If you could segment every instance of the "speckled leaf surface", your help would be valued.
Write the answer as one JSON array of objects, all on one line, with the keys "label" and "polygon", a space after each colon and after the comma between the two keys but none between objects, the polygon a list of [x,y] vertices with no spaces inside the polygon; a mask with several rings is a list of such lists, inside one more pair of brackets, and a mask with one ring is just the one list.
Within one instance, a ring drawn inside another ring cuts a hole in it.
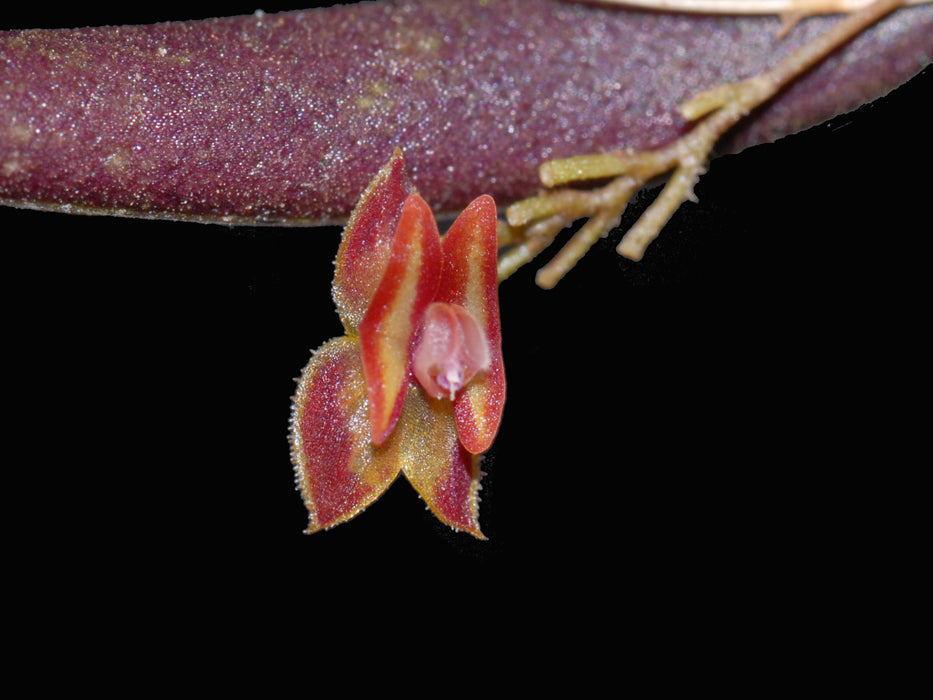
[{"label": "speckled leaf surface", "polygon": [[[442,0],[403,0],[299,12],[127,27],[2,32],[0,47],[0,202],[34,207],[190,219],[298,223],[346,218],[368,183],[397,148],[405,151],[414,183],[435,211],[458,211],[482,191],[501,204],[535,193],[538,167],[546,159],[622,147],[648,148],[672,141],[687,128],[675,105],[700,89],[756,74],[826,28],[833,18],[810,18],[779,40],[777,19],[679,16],[548,0],[498,0],[488,3]],[[770,140],[826,119],[883,94],[927,65],[933,52],[933,7],[921,6],[897,12],[817,68],[732,134],[727,149]]]}]

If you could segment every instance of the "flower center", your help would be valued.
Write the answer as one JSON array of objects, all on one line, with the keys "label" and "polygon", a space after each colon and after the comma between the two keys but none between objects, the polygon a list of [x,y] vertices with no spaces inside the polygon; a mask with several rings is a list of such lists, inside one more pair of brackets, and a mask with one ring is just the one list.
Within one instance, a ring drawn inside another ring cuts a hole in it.
[{"label": "flower center", "polygon": [[433,301],[426,310],[422,322],[421,336],[413,355],[413,371],[418,381],[428,394],[437,399],[448,397],[453,400],[457,392],[472,380],[477,373],[488,370],[490,365],[490,350],[486,336],[479,322],[470,312],[460,305]]}]

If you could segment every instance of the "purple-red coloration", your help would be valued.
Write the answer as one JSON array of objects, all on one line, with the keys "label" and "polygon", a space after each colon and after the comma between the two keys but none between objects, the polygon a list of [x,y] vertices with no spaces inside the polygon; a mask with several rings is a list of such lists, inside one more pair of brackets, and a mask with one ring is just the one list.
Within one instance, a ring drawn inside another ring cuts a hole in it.
[{"label": "purple-red coloration", "polygon": [[[777,19],[696,17],[635,12],[548,0],[497,0],[492,3],[408,0],[290,13],[132,27],[0,33],[0,203],[190,219],[298,223],[345,218],[365,186],[397,146],[405,152],[415,185],[435,210],[456,211],[484,191],[503,203],[532,194],[538,188],[537,167],[546,159],[622,147],[645,148],[668,143],[686,130],[675,105],[700,89],[756,74],[833,22],[833,17],[805,20],[784,40],[776,39]],[[927,66],[933,53],[933,6],[900,10],[812,72],[736,132],[727,146],[735,149],[797,130],[879,96]]]}]

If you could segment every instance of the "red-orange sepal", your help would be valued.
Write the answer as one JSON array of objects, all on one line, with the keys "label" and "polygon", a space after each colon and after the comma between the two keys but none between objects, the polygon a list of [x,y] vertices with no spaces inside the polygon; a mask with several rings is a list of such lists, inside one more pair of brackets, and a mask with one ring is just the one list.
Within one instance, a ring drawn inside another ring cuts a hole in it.
[{"label": "red-orange sepal", "polygon": [[342,323],[348,333],[354,333],[370,305],[389,259],[393,240],[405,198],[414,191],[405,168],[401,151],[396,149],[389,161],[379,172],[361,196],[345,227],[335,264],[333,295]]},{"label": "red-orange sepal", "polygon": [[478,517],[480,481],[479,457],[466,451],[459,440],[451,402],[432,400],[415,385],[410,391],[401,416],[390,441],[399,456],[402,471],[436,516],[451,527],[468,532],[479,539],[485,539],[480,529]]},{"label": "red-orange sepal", "polygon": [[293,402],[291,425],[292,460],[295,467],[297,482],[310,516],[308,533],[328,528],[350,519],[379,497],[398,474],[402,464],[390,450],[376,451],[370,441],[367,393],[362,371],[359,344],[355,339],[342,337],[331,340],[316,352],[303,372]]},{"label": "red-orange sepal", "polygon": [[357,339],[342,337],[330,341],[316,352],[302,374],[294,400],[291,422],[292,460],[295,466],[298,486],[310,516],[307,532],[311,533],[337,525],[352,518],[377,499],[402,471],[437,517],[450,526],[484,539],[478,519],[480,480],[479,457],[466,451],[459,440],[451,402],[431,400],[416,386],[407,387],[405,405],[395,429],[383,445],[377,446],[370,441],[367,396]]},{"label": "red-orange sepal", "polygon": [[491,197],[483,196],[473,201],[458,217],[442,240],[444,266],[435,300],[462,306],[477,320],[484,331],[489,351],[489,369],[475,377],[454,400],[454,408],[459,436],[462,443],[469,452],[476,454],[486,451],[492,443],[500,425],[505,399],[505,377],[501,343],[500,319],[498,301],[496,207]]},{"label": "red-orange sepal", "polygon": [[439,233],[431,210],[420,196],[413,194],[405,200],[388,261],[381,282],[359,327],[363,368],[368,388],[372,442],[381,445],[392,431],[400,413],[410,379],[412,343],[425,311],[437,292],[441,270],[441,253]]}]

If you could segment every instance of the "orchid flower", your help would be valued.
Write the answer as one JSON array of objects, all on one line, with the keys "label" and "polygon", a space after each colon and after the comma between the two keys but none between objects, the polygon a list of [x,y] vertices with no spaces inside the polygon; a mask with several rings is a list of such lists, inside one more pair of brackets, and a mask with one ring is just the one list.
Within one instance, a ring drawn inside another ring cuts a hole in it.
[{"label": "orchid flower", "polygon": [[353,518],[381,495],[401,471],[441,521],[484,540],[478,524],[479,458],[490,446],[498,430],[504,403],[505,389],[497,292],[497,251],[496,206],[491,198],[483,195],[468,205],[441,239],[431,208],[414,190],[406,174],[401,153],[397,151],[363,194],[345,229],[335,265],[333,295],[346,335],[327,342],[314,354],[300,377],[292,408],[291,443],[297,483],[310,514],[308,533],[328,528]]}]

